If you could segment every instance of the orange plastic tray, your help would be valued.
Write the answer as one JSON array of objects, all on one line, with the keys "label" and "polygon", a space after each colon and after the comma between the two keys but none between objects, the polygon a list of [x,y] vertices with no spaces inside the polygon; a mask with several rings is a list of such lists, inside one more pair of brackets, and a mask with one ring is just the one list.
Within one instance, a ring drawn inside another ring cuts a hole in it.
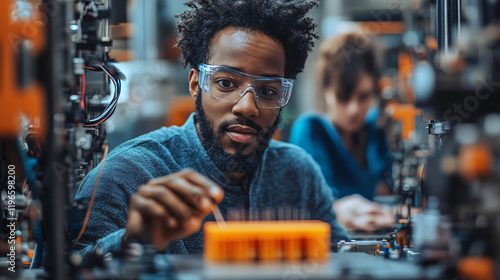
[{"label": "orange plastic tray", "polygon": [[215,222],[208,222],[204,224],[204,260],[224,262],[229,261],[243,262],[248,261],[274,262],[279,261],[293,261],[305,259],[312,259],[320,261],[328,259],[330,250],[330,225],[324,222],[318,221],[239,221],[235,222],[228,222],[224,224],[219,224]]}]

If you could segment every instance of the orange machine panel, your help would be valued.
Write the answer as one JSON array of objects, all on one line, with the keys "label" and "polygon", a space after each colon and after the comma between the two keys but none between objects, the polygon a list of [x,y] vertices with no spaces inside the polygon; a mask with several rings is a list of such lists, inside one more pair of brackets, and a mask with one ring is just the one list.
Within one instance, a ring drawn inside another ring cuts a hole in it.
[{"label": "orange machine panel", "polygon": [[24,88],[20,88],[17,84],[17,67],[16,56],[19,51],[19,44],[24,41],[31,41],[31,51],[36,55],[40,54],[45,44],[44,40],[45,32],[43,22],[40,20],[42,12],[42,5],[37,5],[37,1],[31,1],[35,8],[32,16],[27,20],[18,20],[14,21],[11,17],[16,2],[12,0],[1,0],[0,5],[0,99],[0,135],[5,137],[14,137],[19,134],[21,114],[27,116],[31,122],[36,124],[35,128],[41,128],[43,133],[44,125],[44,97],[42,88],[38,83],[33,83]]},{"label": "orange machine panel", "polygon": [[419,115],[421,111],[417,109],[411,104],[399,104],[394,102],[387,105],[387,107],[392,114],[393,119],[402,123],[401,138],[405,140],[409,139],[411,135],[415,130],[415,117]]}]

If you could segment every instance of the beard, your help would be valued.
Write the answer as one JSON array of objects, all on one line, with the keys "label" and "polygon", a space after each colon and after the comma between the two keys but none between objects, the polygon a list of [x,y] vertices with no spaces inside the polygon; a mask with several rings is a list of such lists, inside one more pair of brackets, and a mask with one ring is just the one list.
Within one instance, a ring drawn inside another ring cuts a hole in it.
[{"label": "beard", "polygon": [[[220,171],[232,174],[250,174],[256,170],[262,162],[264,154],[278,126],[282,119],[281,114],[281,110],[272,126],[269,129],[265,130],[253,121],[248,119],[243,119],[236,117],[235,119],[221,123],[218,128],[215,128],[213,122],[208,119],[204,111],[202,104],[202,92],[200,88],[195,104],[196,111],[195,120],[198,122],[201,141],[211,160]],[[248,126],[257,131],[257,138],[259,142],[256,148],[248,155],[243,154],[243,150],[250,145],[246,143],[233,142],[232,144],[236,151],[234,154],[229,153],[224,150],[221,144],[221,137],[226,131],[227,127],[236,124]]]}]

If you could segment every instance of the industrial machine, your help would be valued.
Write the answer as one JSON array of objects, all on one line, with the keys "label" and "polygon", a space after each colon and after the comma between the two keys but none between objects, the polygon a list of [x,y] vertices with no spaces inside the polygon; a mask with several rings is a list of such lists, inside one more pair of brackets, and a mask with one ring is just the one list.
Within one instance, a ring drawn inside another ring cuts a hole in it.
[{"label": "industrial machine", "polygon": [[[424,271],[440,270],[443,278],[457,279],[498,279],[498,207],[496,202],[498,198],[498,135],[500,102],[498,93],[500,77],[498,63],[500,2],[496,1],[411,1],[402,13],[405,29],[398,57],[399,65],[398,86],[389,103],[393,121],[389,126],[399,123],[399,137],[393,137],[393,187],[406,214],[397,218],[395,231],[388,239],[357,242],[344,242],[338,245],[344,251],[360,251],[397,258],[412,259],[421,265]],[[412,208],[422,207],[423,212],[415,216]],[[424,129],[417,130],[425,122],[427,138],[421,136]],[[413,134],[408,136],[408,126]]]},{"label": "industrial machine", "polygon": [[[66,279],[67,273],[66,265],[70,244],[66,244],[66,232],[73,228],[85,230],[82,222],[88,205],[73,205],[73,199],[82,178],[106,156],[106,130],[103,122],[111,116],[116,108],[121,89],[120,79],[124,78],[118,69],[111,64],[112,60],[109,56],[112,41],[109,34],[111,6],[109,1],[2,1],[1,60],[1,106],[2,124],[0,128],[1,184],[1,214],[0,233],[3,237],[0,244],[2,267],[0,277],[21,278],[31,261],[35,245],[46,249],[50,256],[50,262],[44,265],[51,279]],[[110,83],[113,89],[111,94]]]}]

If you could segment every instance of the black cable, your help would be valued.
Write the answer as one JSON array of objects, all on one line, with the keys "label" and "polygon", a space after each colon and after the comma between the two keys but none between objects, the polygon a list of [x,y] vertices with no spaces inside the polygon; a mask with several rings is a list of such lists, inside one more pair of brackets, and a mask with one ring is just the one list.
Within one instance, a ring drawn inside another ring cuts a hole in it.
[{"label": "black cable", "polygon": [[84,126],[94,126],[99,124],[105,121],[111,117],[115,110],[120,96],[121,90],[120,72],[118,71],[113,75],[109,69],[109,68],[103,65],[90,65],[85,68],[93,71],[104,72],[110,78],[113,83],[115,87],[115,93],[110,103],[106,106],[104,110],[99,116],[94,119],[89,120],[84,123]]}]

